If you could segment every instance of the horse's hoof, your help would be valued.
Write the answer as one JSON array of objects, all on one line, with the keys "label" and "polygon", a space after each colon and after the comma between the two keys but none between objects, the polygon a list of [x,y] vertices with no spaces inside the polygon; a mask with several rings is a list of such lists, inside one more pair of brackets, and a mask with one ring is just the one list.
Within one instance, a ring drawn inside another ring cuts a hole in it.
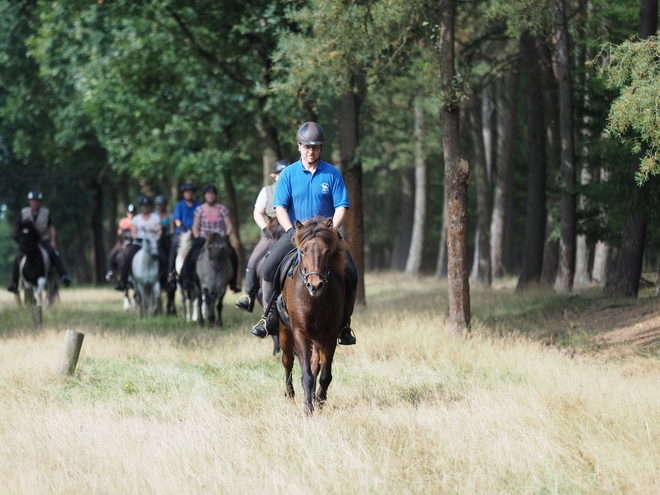
[{"label": "horse's hoof", "polygon": [[10,292],[13,292],[14,294],[18,294],[18,289],[17,284],[13,283],[6,289]]}]

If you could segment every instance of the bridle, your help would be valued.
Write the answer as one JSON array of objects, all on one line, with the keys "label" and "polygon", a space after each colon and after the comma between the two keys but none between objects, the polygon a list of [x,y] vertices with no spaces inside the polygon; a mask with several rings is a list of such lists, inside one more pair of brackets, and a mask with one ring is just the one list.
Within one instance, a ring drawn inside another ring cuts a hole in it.
[{"label": "bridle", "polygon": [[312,271],[314,272],[307,272],[304,267],[302,263],[302,252],[298,248],[297,256],[298,260],[297,261],[299,265],[299,273],[300,277],[306,285],[308,282],[308,277],[312,275],[318,275],[321,279],[324,284],[327,284],[332,269],[328,268],[324,273],[318,272]]}]

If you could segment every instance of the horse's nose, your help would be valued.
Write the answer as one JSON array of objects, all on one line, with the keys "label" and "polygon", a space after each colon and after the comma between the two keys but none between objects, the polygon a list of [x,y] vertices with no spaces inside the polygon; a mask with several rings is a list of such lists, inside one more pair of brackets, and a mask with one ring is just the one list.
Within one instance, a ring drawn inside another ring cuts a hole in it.
[{"label": "horse's nose", "polygon": [[305,283],[308,291],[312,296],[316,296],[320,295],[323,289],[324,285],[325,284],[321,281],[318,285],[315,286],[309,282]]}]

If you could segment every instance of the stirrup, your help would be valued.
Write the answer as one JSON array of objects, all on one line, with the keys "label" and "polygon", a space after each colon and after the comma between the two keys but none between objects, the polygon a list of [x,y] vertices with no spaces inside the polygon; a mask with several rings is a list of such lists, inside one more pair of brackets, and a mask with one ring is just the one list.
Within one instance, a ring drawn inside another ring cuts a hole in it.
[{"label": "stirrup", "polygon": [[[356,343],[356,338],[353,331],[349,324],[343,326],[339,333],[337,337],[340,345],[355,345]],[[353,341],[342,341],[341,335],[347,328],[350,332],[350,336],[352,340]]]},{"label": "stirrup", "polygon": [[254,305],[254,299],[248,294],[243,294],[235,303],[236,308],[247,312],[251,312]]},{"label": "stirrup", "polygon": [[[262,316],[262,317],[256,325],[254,325],[251,333],[256,336],[262,340],[267,338],[269,334],[268,331],[267,318],[266,316]],[[262,326],[265,331],[265,336],[262,337],[256,333],[255,332],[259,326]]]}]

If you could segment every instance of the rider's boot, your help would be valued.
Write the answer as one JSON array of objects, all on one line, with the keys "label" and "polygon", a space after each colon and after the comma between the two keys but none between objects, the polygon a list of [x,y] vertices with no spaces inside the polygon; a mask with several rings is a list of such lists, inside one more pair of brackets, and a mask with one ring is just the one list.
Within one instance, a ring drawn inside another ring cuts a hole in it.
[{"label": "rider's boot", "polygon": [[[264,314],[261,319],[253,328],[251,332],[254,335],[260,338],[265,338],[269,335],[274,335],[277,333],[279,320],[277,312],[271,308],[268,314]],[[268,282],[264,280],[262,283],[262,289],[264,305],[267,306],[273,293],[273,282]]]},{"label": "rider's boot", "polygon": [[14,282],[13,282],[8,286],[7,290],[16,294],[18,294],[18,288],[16,283]]},{"label": "rider's boot", "polygon": [[356,344],[356,339],[350,326],[351,316],[352,316],[356,295],[356,290],[351,290],[347,297],[346,301],[345,314],[341,329],[338,336],[339,344],[342,345],[352,345]]},{"label": "rider's boot", "polygon": [[254,277],[253,273],[247,268],[245,277],[246,283],[246,294],[242,295],[236,302],[235,305],[238,309],[252,313],[254,307],[256,296],[255,284]]}]

